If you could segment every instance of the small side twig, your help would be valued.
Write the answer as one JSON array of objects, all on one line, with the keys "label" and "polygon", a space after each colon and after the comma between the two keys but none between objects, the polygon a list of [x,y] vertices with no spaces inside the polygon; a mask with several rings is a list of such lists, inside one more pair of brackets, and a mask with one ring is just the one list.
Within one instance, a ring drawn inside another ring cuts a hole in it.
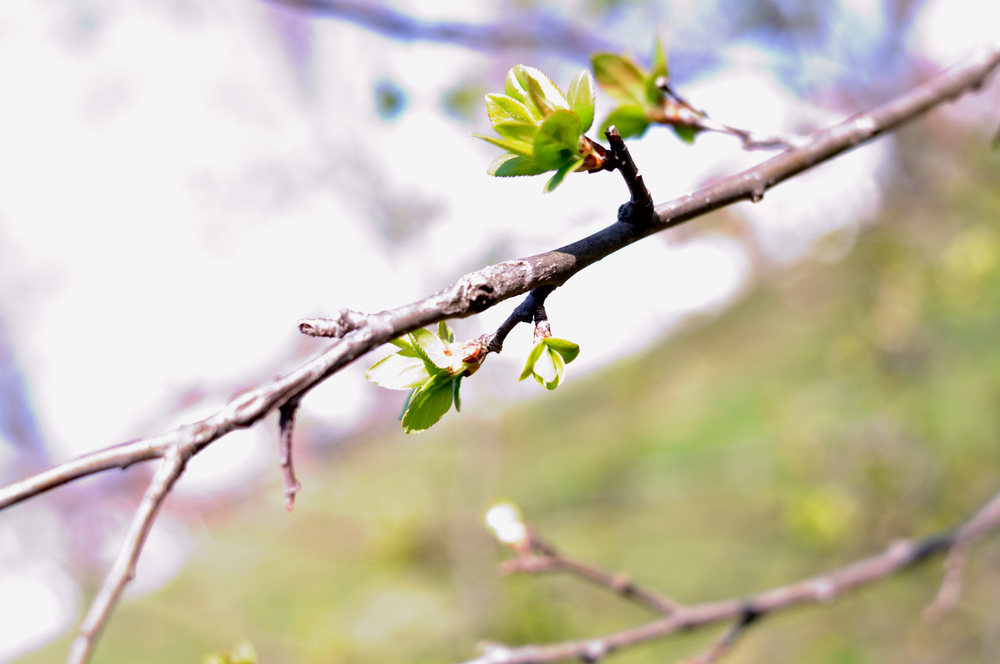
[{"label": "small side twig", "polygon": [[643,177],[631,156],[617,128],[613,126],[607,129],[605,133],[611,148],[605,157],[602,169],[611,171],[617,170],[622,174],[630,193],[630,201],[620,206],[618,213],[618,220],[640,226],[646,225],[653,219],[655,212],[652,196],[644,184]]},{"label": "small side twig", "polygon": [[294,507],[295,495],[300,491],[301,487],[295,476],[292,458],[292,446],[295,417],[299,404],[299,397],[294,397],[279,408],[279,427],[280,465],[284,478],[286,510],[291,512]]},{"label": "small side twig", "polygon": [[741,617],[721,634],[707,651],[693,658],[688,659],[685,664],[716,664],[724,656],[731,651],[750,625],[762,616],[748,607]]},{"label": "small side twig", "polygon": [[368,315],[345,308],[340,310],[338,317],[334,319],[300,319],[297,324],[300,332],[309,336],[341,338],[350,332],[366,324],[368,320]]},{"label": "small side twig", "polygon": [[733,135],[740,139],[745,150],[780,148],[784,150],[792,150],[809,141],[805,138],[788,139],[777,136],[767,136],[726,125],[711,118],[707,112],[697,109],[678,93],[670,84],[668,78],[662,77],[657,80],[657,87],[665,96],[665,105],[662,118],[657,120],[663,124],[686,126],[701,131],[711,131]]},{"label": "small side twig", "polygon": [[947,555],[944,562],[944,571],[938,592],[933,601],[927,606],[922,615],[925,620],[935,622],[941,619],[957,605],[962,593],[962,578],[967,557],[966,545],[962,542],[956,542]]},{"label": "small side twig", "polygon": [[[547,320],[544,308],[545,299],[556,288],[552,286],[544,286],[531,290],[527,296],[512,312],[491,337],[487,345],[488,352],[498,353],[502,351],[504,341],[511,331],[520,323],[531,323],[540,320]],[[537,318],[540,314],[541,319]]]},{"label": "small side twig", "polygon": [[182,473],[191,454],[190,450],[175,446],[167,451],[160,467],[155,474],[130,524],[117,558],[108,573],[101,589],[95,597],[73,643],[66,664],[83,664],[89,661],[99,636],[122,594],[128,582],[135,578],[138,559],[163,502]]},{"label": "small side twig", "polygon": [[621,573],[612,573],[562,554],[550,543],[541,538],[533,528],[529,527],[527,545],[518,551],[518,556],[502,563],[500,568],[503,573],[541,573],[553,571],[565,571],[604,587],[622,597],[633,601],[662,614],[670,614],[678,608],[677,603],[634,582],[629,575]]}]

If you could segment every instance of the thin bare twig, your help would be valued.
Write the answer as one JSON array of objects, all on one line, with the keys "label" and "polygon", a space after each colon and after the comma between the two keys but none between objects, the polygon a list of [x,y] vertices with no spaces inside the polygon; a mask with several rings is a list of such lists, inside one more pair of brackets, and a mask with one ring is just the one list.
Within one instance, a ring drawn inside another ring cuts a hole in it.
[{"label": "thin bare twig", "polygon": [[687,660],[686,664],[715,664],[720,661],[723,656],[730,652],[739,640],[746,632],[750,625],[758,619],[759,615],[748,611],[726,629],[707,651],[693,658]]},{"label": "thin bare twig", "polygon": [[596,638],[558,643],[515,647],[491,644],[480,657],[464,664],[541,664],[577,658],[594,663],[611,652],[687,630],[725,621],[735,621],[734,634],[730,637],[734,642],[749,624],[770,613],[806,604],[829,603],[847,591],[872,584],[958,546],[965,547],[1000,526],[1000,493],[996,493],[977,513],[958,528],[918,540],[901,540],[893,543],[882,552],[843,567],[747,597],[689,605],[679,605],[664,617],[637,627]]},{"label": "thin bare twig", "polygon": [[501,564],[501,570],[505,573],[541,573],[553,571],[565,571],[606,588],[616,594],[640,604],[658,613],[669,614],[677,609],[677,603],[651,590],[637,584],[626,574],[608,572],[597,567],[562,554],[550,543],[541,538],[533,528],[529,527],[527,546],[518,551],[519,555]]},{"label": "thin bare twig", "polygon": [[549,252],[492,265],[466,275],[444,290],[411,304],[367,316],[338,341],[291,373],[253,387],[233,397],[221,410],[205,419],[153,437],[94,452],[0,488],[0,510],[74,480],[105,470],[162,457],[171,446],[182,444],[196,452],[232,431],[251,426],[293,397],[300,397],[361,356],[393,338],[440,321],[477,314],[505,300],[539,288],[560,286],[580,271],[615,252],[646,237],[743,200],[759,201],[768,189],[899,126],[934,107],[980,87],[1000,63],[1000,50],[986,51],[884,105],[810,136],[810,144],[778,155],[746,171],[719,180],[701,190],[655,207],[655,218],[646,226],[617,222],[581,240]]},{"label": "thin bare twig", "polygon": [[696,109],[669,84],[669,79],[662,77],[657,80],[657,87],[664,95],[664,103],[661,114],[655,121],[663,124],[689,127],[699,131],[711,131],[733,135],[740,139],[745,150],[770,149],[779,148],[785,150],[790,150],[808,143],[808,139],[804,137],[784,138],[777,136],[767,136],[721,123],[710,117],[706,111]]},{"label": "thin bare twig", "polygon": [[280,465],[282,470],[285,488],[286,510],[291,512],[294,507],[295,495],[300,491],[301,487],[295,476],[292,457],[292,448],[295,417],[299,402],[299,397],[293,397],[279,408],[279,429]]},{"label": "thin bare twig", "polygon": [[73,643],[66,664],[83,664],[89,660],[104,627],[128,582],[135,578],[137,562],[162,503],[183,471],[191,452],[178,446],[171,446],[166,452],[160,467],[154,476],[131,522],[116,559],[108,573],[101,589],[94,599]]}]

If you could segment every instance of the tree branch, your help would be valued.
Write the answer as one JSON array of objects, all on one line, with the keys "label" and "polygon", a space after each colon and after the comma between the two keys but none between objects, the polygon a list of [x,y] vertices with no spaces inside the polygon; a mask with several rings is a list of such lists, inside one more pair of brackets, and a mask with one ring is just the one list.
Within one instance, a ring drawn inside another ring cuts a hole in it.
[{"label": "tree branch", "polygon": [[749,170],[720,180],[696,192],[657,206],[651,223],[641,226],[619,221],[579,241],[542,254],[492,265],[468,274],[449,287],[417,302],[366,316],[327,349],[292,372],[249,389],[233,397],[221,410],[205,419],[167,433],[90,453],[0,489],[0,510],[78,478],[164,456],[169,448],[180,445],[194,454],[231,431],[249,427],[293,397],[300,397],[353,361],[391,339],[449,318],[462,318],[477,314],[507,299],[543,287],[557,287],[588,266],[641,239],[742,200],[760,201],[767,189],[897,127],[932,108],[980,87],[1000,63],[1000,49],[981,54],[878,108],[857,115],[836,126],[812,134],[808,145],[776,156]]},{"label": "tree branch", "polygon": [[614,593],[662,614],[670,614],[678,608],[677,603],[635,583],[627,574],[608,572],[597,567],[567,556],[557,551],[555,547],[541,538],[533,528],[529,527],[527,546],[521,549],[515,549],[519,555],[501,564],[501,571],[505,573],[541,573],[553,571],[565,571],[604,587]]},{"label": "tree branch", "polygon": [[167,450],[160,468],[155,474],[133,518],[114,564],[108,573],[100,592],[96,595],[72,645],[67,664],[83,664],[90,659],[99,636],[126,586],[135,576],[138,559],[162,503],[183,471],[191,452],[174,445]]},{"label": "tree branch", "polygon": [[964,547],[1000,526],[1000,493],[996,493],[984,507],[958,528],[918,540],[903,540],[892,543],[883,552],[825,573],[746,597],[689,605],[678,605],[664,617],[640,626],[597,638],[542,645],[531,645],[513,648],[492,644],[482,656],[464,664],[541,664],[577,658],[594,663],[611,652],[680,632],[720,622],[733,621],[733,625],[698,662],[713,662],[738,639],[746,629],[767,614],[805,604],[829,603],[847,591],[874,583],[925,561],[934,555]]},{"label": "tree branch", "polygon": [[490,52],[504,49],[525,48],[545,51],[574,60],[589,62],[590,54],[596,51],[609,51],[618,52],[620,48],[599,35],[580,26],[539,13],[489,24],[482,24],[452,21],[428,21],[419,19],[381,4],[364,0],[269,0],[274,4],[320,17],[347,21],[372,31],[402,40],[418,40],[448,43],[475,50]]}]

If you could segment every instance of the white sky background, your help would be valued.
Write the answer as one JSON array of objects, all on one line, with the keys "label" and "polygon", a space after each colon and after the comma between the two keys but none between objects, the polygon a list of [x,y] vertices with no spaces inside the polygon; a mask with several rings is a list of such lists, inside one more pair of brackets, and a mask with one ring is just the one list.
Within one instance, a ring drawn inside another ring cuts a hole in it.
[{"label": "white sky background", "polygon": [[[469,130],[489,133],[484,111],[474,127],[443,116],[440,96],[458,82],[490,72],[498,82],[510,65],[454,46],[396,42],[332,20],[290,25],[260,1],[220,0],[177,11],[173,2],[94,4],[100,19],[88,34],[88,5],[50,1],[0,4],[0,314],[24,376],[53,462],[196,419],[216,410],[234,390],[290,369],[323,346],[303,341],[294,325],[299,318],[334,314],[342,307],[376,312],[421,298],[486,263],[537,253],[568,243],[608,224],[627,193],[617,174],[573,175],[554,194],[541,194],[544,178],[494,179],[484,173],[498,149],[469,137]],[[582,272],[548,301],[554,332],[581,344],[582,354],[568,370],[569,380],[645,346],[692,312],[724,306],[745,286],[751,267],[742,244],[718,235],[680,244],[653,237]],[[817,235],[869,219],[878,207],[877,176],[892,143],[884,140],[773,190],[761,204],[739,206],[773,262],[801,260]],[[61,559],[40,560],[29,538],[0,544],[0,625],[23,617],[25,640],[0,640],[0,662],[73,625],[79,594]],[[833,123],[842,117],[795,100],[759,63],[770,55],[734,46],[720,75],[691,84],[684,92],[720,120],[766,132]],[[745,153],[728,137],[702,136],[692,149],[656,129],[630,146],[658,202],[689,192],[711,177],[736,172],[766,158],[768,153]],[[926,7],[915,32],[919,49],[943,67],[1000,31],[1000,2],[935,0]],[[193,461],[180,491],[229,486],[274,463],[272,433],[260,427],[226,440]],[[374,400],[361,361],[306,398],[300,417],[345,428],[363,416]],[[491,385],[465,384],[465,407],[494,407],[512,398],[545,394],[537,385],[515,381],[530,344],[530,329],[515,330],[500,356],[489,360]],[[489,21],[498,4],[432,1],[409,5],[426,17]],[[279,28],[313,30],[309,83],[299,79],[279,36]],[[385,77],[402,85],[409,103],[401,117],[388,123],[374,113],[373,85]],[[404,212],[429,219],[402,242],[387,242],[380,219]],[[467,338],[496,328],[516,301],[456,326]],[[170,524],[160,532],[164,550],[186,551],[180,524]],[[200,403],[178,411],[179,398],[192,389],[208,394]],[[594,310],[629,313],[607,328],[594,319]],[[864,23],[867,2],[844,0],[845,8]],[[42,532],[47,541],[65,544],[55,524]],[[0,464],[12,458],[12,447],[0,439]],[[164,581],[178,565],[170,557],[160,565]],[[14,612],[16,596],[37,600]],[[598,119],[609,109],[598,93]],[[653,297],[639,284],[656,284]]]}]

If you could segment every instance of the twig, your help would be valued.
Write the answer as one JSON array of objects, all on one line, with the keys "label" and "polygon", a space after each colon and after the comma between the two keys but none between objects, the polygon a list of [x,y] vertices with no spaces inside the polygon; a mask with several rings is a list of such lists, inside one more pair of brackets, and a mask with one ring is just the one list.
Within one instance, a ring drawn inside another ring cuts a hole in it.
[{"label": "twig", "polygon": [[286,510],[291,512],[294,507],[295,496],[302,487],[296,479],[294,471],[292,456],[292,447],[295,418],[299,403],[299,397],[293,397],[279,408],[279,429],[280,465],[282,470],[285,488]]},{"label": "twig", "polygon": [[183,471],[191,452],[178,446],[172,446],[167,450],[160,467],[154,476],[131,522],[114,564],[108,573],[101,589],[94,599],[73,643],[66,664],[83,664],[89,661],[99,636],[126,586],[135,576],[138,559],[162,503]]},{"label": "twig", "polygon": [[520,323],[529,323],[534,322],[541,311],[541,317],[546,318],[544,310],[544,301],[555,287],[545,286],[532,290],[527,296],[501,325],[488,341],[487,348],[489,352],[498,353],[502,351],[503,343],[510,332]]},{"label": "twig", "polygon": [[944,571],[938,593],[934,599],[926,608],[923,613],[924,619],[933,622],[939,620],[956,606],[961,596],[962,588],[962,578],[967,557],[967,545],[963,542],[957,542],[949,551],[944,562]]},{"label": "twig", "polygon": [[604,170],[618,170],[622,175],[628,187],[630,194],[630,201],[620,206],[618,213],[618,221],[639,225],[644,225],[650,223],[654,216],[654,205],[652,197],[645,185],[642,176],[632,158],[617,128],[613,126],[604,132],[609,141],[611,149],[605,159]]},{"label": "twig", "polygon": [[711,118],[707,112],[695,108],[669,84],[669,79],[662,77],[657,80],[657,88],[666,96],[662,116],[655,120],[661,124],[686,126],[702,131],[711,131],[733,135],[739,138],[746,150],[779,148],[785,150],[790,150],[808,143],[800,136],[795,139],[787,139],[777,136],[763,136],[753,132],[726,125]]},{"label": "twig", "polygon": [[1000,501],[995,498],[978,511],[972,518],[954,532],[952,545],[945,560],[945,570],[939,591],[933,602],[924,610],[924,617],[929,620],[939,619],[956,605],[960,597],[962,588],[962,576],[967,559],[970,544],[990,530],[1000,521]]},{"label": "twig", "polygon": [[742,621],[746,623],[740,630],[767,614],[805,604],[830,602],[849,590],[872,584],[886,577],[911,567],[960,544],[965,546],[1000,526],[1000,493],[998,493],[970,519],[958,528],[918,540],[901,540],[890,545],[883,552],[822,574],[747,597],[689,605],[679,605],[665,617],[636,627],[597,638],[541,645],[510,647],[494,644],[480,657],[464,664],[541,664],[577,658],[593,663],[614,651],[683,631],[725,621]]},{"label": "twig", "polygon": [[0,510],[76,479],[109,469],[161,457],[171,445],[190,445],[195,453],[233,430],[249,427],[294,396],[300,397],[367,352],[396,337],[443,320],[466,317],[479,313],[502,301],[542,287],[559,287],[584,268],[643,238],[743,200],[760,201],[767,189],[899,126],[934,107],[979,87],[1000,63],[1000,50],[988,51],[869,112],[860,114],[834,127],[812,134],[809,145],[777,155],[753,168],[719,180],[708,187],[656,207],[653,222],[643,226],[619,222],[578,241],[555,250],[522,259],[502,262],[465,275],[446,289],[411,304],[364,317],[364,321],[317,356],[289,374],[258,385],[232,398],[221,410],[203,420],[163,434],[84,455],[0,489]]},{"label": "twig", "polygon": [[555,547],[541,538],[533,528],[529,528],[528,546],[515,557],[501,564],[501,570],[505,573],[541,573],[553,571],[566,571],[608,589],[618,595],[636,602],[660,614],[670,614],[678,608],[677,603],[637,584],[628,575],[611,573],[589,564],[569,557],[557,551]]},{"label": "twig", "polygon": [[726,629],[707,651],[693,658],[687,660],[686,664],[716,664],[725,654],[729,653],[746,631],[760,616],[752,611],[746,611],[740,618]]}]

